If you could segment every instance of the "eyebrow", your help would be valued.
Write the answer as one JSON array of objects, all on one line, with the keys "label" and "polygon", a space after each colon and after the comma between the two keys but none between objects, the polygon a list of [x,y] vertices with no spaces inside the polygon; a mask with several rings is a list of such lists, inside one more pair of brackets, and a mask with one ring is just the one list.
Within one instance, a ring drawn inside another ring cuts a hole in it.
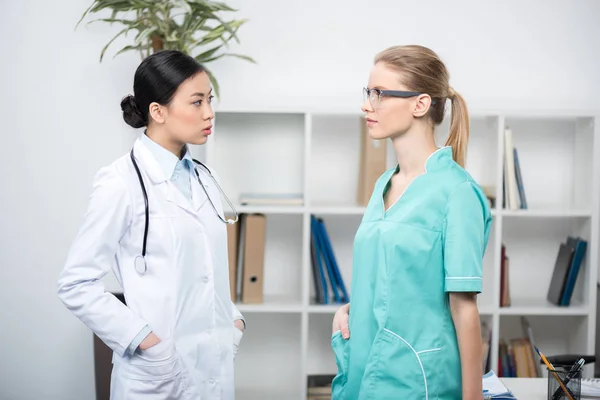
[{"label": "eyebrow", "polygon": [[[193,93],[190,97],[196,97],[194,96],[201,97],[205,97],[205,94],[204,93],[197,92]],[[208,92],[209,96],[212,92],[212,89]]]}]

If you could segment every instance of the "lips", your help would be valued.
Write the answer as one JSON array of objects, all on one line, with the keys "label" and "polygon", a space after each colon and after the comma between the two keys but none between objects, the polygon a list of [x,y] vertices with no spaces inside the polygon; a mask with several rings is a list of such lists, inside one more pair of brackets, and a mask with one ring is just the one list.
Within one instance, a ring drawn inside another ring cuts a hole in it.
[{"label": "lips", "polygon": [[203,129],[203,133],[207,134],[211,134],[212,129],[212,125],[209,126]]}]

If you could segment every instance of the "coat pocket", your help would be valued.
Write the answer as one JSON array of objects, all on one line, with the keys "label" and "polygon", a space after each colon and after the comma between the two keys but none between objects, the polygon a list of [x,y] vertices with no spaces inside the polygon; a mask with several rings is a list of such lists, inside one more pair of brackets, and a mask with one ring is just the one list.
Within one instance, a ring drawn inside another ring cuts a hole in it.
[{"label": "coat pocket", "polygon": [[339,400],[343,399],[343,394],[348,378],[348,340],[343,338],[340,331],[336,331],[332,336],[332,348],[334,353],[338,371],[332,382],[332,400]]},{"label": "coat pocket", "polygon": [[181,372],[181,364],[174,345],[172,341],[162,341],[154,346],[145,350],[138,350],[132,357],[125,361],[126,367],[124,372],[130,379],[139,380],[161,380],[173,378]]},{"label": "coat pocket", "polygon": [[427,379],[435,374],[431,371],[441,350],[440,348],[434,348],[418,351],[408,342],[397,334],[387,329],[382,329],[376,334],[371,352],[365,370],[359,400],[376,399],[380,400],[389,399],[433,400],[437,398],[437,394],[432,391]]}]

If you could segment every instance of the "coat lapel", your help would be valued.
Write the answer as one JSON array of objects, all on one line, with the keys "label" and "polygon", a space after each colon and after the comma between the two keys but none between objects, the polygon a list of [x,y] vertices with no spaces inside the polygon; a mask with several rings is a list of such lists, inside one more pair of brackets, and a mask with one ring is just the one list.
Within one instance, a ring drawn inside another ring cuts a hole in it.
[{"label": "coat lapel", "polygon": [[[195,214],[195,210],[199,208],[192,205],[190,202],[165,175],[158,162],[152,155],[150,151],[142,143],[139,139],[134,143],[134,148],[136,159],[151,180],[154,185],[163,185],[166,189],[166,200],[176,205],[186,211]],[[192,178],[192,191],[194,187],[195,175]]]},{"label": "coat lapel", "polygon": [[[196,171],[192,171],[192,180],[191,184],[192,192],[192,200],[193,206],[196,211],[199,211],[201,207],[205,204],[208,199],[205,193],[210,193],[210,184],[211,182],[207,175],[198,170],[195,165]],[[197,170],[200,177],[198,180],[196,172]],[[201,186],[201,182],[205,190]]]}]

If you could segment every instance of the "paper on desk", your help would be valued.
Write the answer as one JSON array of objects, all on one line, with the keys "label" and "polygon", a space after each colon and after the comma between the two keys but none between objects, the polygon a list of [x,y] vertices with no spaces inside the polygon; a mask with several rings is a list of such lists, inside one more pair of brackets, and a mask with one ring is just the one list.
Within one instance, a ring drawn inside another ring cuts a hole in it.
[{"label": "paper on desk", "polygon": [[582,398],[600,398],[600,379],[597,378],[593,379],[589,378],[585,378],[581,380],[581,394]]},{"label": "paper on desk", "polygon": [[509,390],[502,382],[493,371],[491,371],[483,375],[483,380],[482,384],[485,398],[489,398],[496,399],[494,398],[509,399],[516,399]]}]

